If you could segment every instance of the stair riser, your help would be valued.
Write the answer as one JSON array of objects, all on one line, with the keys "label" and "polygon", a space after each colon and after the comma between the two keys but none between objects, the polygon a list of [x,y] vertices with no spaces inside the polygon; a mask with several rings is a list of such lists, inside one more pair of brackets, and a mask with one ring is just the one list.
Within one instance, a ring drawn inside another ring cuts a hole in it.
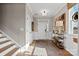
[{"label": "stair riser", "polygon": [[6,43],[0,45],[0,48],[2,48],[13,43],[14,42],[10,41]]},{"label": "stair riser", "polygon": [[15,48],[17,47],[15,45],[7,49],[0,54],[5,55],[9,52]]},{"label": "stair riser", "polygon": [[[10,56],[10,55],[16,55],[17,54],[17,52],[19,49],[17,48],[17,45],[14,43],[15,42],[9,39],[8,39],[10,37],[6,36],[4,33],[0,32],[0,54],[1,56],[6,56],[7,55],[7,56]],[[7,37],[8,37],[8,38]]]},{"label": "stair riser", "polygon": [[8,40],[0,42],[0,45],[6,43],[10,41],[11,40]]},{"label": "stair riser", "polygon": [[20,53],[20,49],[18,49],[15,53],[14,52],[12,56],[16,56],[19,51]]},{"label": "stair riser", "polygon": [[7,49],[13,46],[15,44],[11,44],[2,48],[0,48],[0,53],[1,53]]},{"label": "stair riser", "polygon": [[18,49],[19,48],[15,48],[13,49],[8,53],[4,56],[10,56],[14,54],[12,53],[15,53]]},{"label": "stair riser", "polygon": [[3,41],[10,40],[6,38],[1,38],[0,41],[1,42]]},{"label": "stair riser", "polygon": [[0,38],[1,37],[4,35],[0,34]]}]

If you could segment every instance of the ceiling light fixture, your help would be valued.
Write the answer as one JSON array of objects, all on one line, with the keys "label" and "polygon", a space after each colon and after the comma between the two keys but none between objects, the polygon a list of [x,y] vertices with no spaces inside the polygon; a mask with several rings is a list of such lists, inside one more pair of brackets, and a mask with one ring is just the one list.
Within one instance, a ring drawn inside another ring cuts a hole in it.
[{"label": "ceiling light fixture", "polygon": [[43,9],[41,12],[42,17],[43,16],[47,16],[48,12],[46,9]]}]

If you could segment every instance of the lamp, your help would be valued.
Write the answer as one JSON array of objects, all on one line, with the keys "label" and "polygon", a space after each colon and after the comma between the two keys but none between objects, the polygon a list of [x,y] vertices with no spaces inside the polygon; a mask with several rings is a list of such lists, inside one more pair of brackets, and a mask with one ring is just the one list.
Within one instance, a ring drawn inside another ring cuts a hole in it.
[{"label": "lamp", "polygon": [[56,21],[56,26],[63,26],[63,21]]}]

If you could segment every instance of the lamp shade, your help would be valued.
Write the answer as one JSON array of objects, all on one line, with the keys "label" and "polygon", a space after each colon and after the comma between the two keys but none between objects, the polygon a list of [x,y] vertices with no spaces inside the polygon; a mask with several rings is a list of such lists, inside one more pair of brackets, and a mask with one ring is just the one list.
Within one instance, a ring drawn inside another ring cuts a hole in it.
[{"label": "lamp shade", "polygon": [[56,26],[63,26],[63,21],[56,21]]}]

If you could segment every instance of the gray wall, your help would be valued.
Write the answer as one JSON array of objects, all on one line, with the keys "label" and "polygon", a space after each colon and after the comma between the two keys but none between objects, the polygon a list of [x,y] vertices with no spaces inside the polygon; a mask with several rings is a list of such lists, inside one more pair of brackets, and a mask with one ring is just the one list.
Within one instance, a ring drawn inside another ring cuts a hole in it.
[{"label": "gray wall", "polygon": [[19,44],[22,46],[25,44],[25,4],[23,4],[17,3],[19,4],[15,3],[17,4],[4,4],[0,5],[2,6],[2,21],[1,23],[2,27],[1,25],[0,29],[3,31],[12,38]]},{"label": "gray wall", "polygon": [[[1,25],[2,21],[2,6],[1,8],[2,4],[0,4],[0,25]],[[0,27],[1,27],[1,26],[0,26]]]}]

